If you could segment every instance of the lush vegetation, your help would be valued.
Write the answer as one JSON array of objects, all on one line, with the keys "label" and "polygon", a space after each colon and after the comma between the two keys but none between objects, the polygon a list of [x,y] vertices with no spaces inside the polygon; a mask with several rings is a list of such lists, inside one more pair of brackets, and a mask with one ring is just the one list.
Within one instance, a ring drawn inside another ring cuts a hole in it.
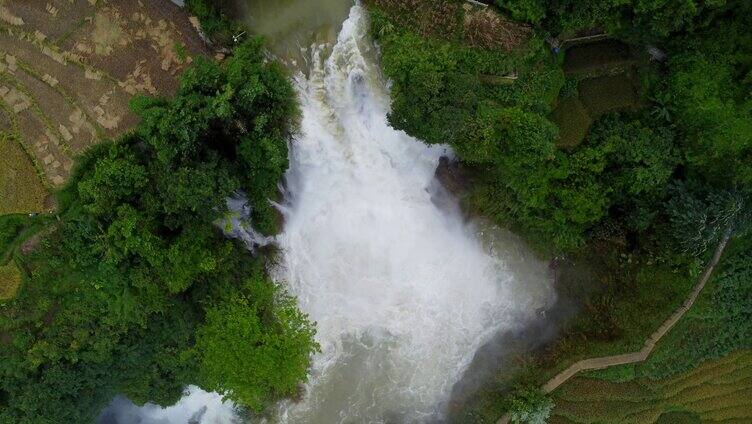
[{"label": "lush vegetation", "polygon": [[242,195],[248,198],[255,227],[267,233],[276,230],[277,218],[268,201],[276,197],[278,180],[287,166],[286,137],[296,113],[293,91],[281,69],[264,59],[260,40],[254,39],[240,45],[223,65],[199,59],[183,74],[178,92],[173,99],[138,98],[132,106],[142,119],[136,131],[116,141],[99,145],[82,158],[69,185],[59,194],[59,213],[25,250],[16,247],[32,225],[23,219],[0,219],[0,240],[26,276],[14,298],[0,301],[0,423],[28,423],[91,422],[103,406],[119,392],[137,402],[175,403],[186,384],[195,384],[216,391],[257,412],[277,398],[295,394],[299,382],[305,378],[310,353],[316,349],[312,323],[297,310],[293,300],[265,276],[263,257],[252,257],[243,244],[227,238],[214,222],[226,212],[226,197]]},{"label": "lush vegetation", "polygon": [[496,4],[511,15],[516,20],[538,25],[555,33],[601,28],[610,33],[617,34],[622,38],[637,42],[661,41],[678,32],[698,32],[713,25],[714,19],[735,8],[743,2],[728,0],[704,1],[691,0],[687,1],[668,1],[664,0],[644,1],[629,0],[625,1],[613,0],[594,1],[580,0],[561,0],[557,1],[535,0],[516,0],[512,1],[496,0]]},{"label": "lush vegetation", "polygon": [[628,381],[638,378],[662,379],[686,372],[702,362],[721,358],[735,351],[752,349],[752,287],[752,247],[750,240],[740,240],[732,246],[716,275],[702,294],[695,305],[657,347],[651,356],[644,363],[617,367],[590,373],[590,376],[618,382]]},{"label": "lush vegetation", "polygon": [[[565,151],[556,148],[557,126],[548,119],[558,96],[571,99],[572,85],[565,81],[559,63],[536,34],[512,50],[476,48],[458,40],[447,40],[444,35],[419,35],[400,23],[404,18],[394,17],[376,6],[373,13],[373,32],[383,47],[383,69],[393,82],[391,124],[428,142],[450,144],[464,164],[478,177],[468,201],[485,214],[519,228],[544,244],[553,243],[557,251],[570,251],[582,246],[592,232],[606,221],[614,221],[634,235],[649,236],[661,230],[660,225],[679,221],[670,217],[684,199],[669,200],[682,190],[668,188],[680,186],[705,199],[710,191],[739,199],[737,205],[748,205],[751,127],[749,89],[749,35],[743,31],[748,22],[744,12],[716,16],[712,26],[698,24],[694,32],[675,34],[677,22],[658,28],[663,13],[677,13],[671,5],[653,5],[661,10],[633,8],[632,13],[651,17],[656,37],[661,34],[674,36],[665,45],[671,56],[665,69],[655,66],[643,68],[644,94],[650,103],[640,110],[601,117],[602,111],[613,111],[613,106],[595,104],[613,100],[617,87],[605,84],[593,89],[602,99],[583,98],[598,121],[590,130],[585,143]],[[584,20],[573,16],[566,5],[557,2],[551,16],[569,17],[581,27],[625,21],[626,5],[610,6]],[[504,2],[505,6],[537,11],[529,2]],[[490,77],[512,74],[517,78],[506,84]],[[690,16],[699,20],[711,6]],[[589,8],[570,6],[580,13]],[[582,85],[576,77],[571,83],[575,87]],[[730,40],[725,44],[716,43],[718,39]]]},{"label": "lush vegetation", "polygon": [[[502,372],[494,376],[494,380],[475,394],[465,406],[452,415],[452,422],[469,423],[493,423],[510,408],[507,391],[517,385],[539,386],[574,362],[582,359],[620,354],[640,350],[646,339],[683,301],[694,282],[693,266],[644,254],[630,253],[627,245],[618,246],[603,237],[614,238],[615,234],[604,233],[593,240],[583,249],[563,260],[555,261],[555,287],[564,306],[562,315],[554,317],[540,337],[544,342],[554,331],[556,336],[530,354],[515,358],[515,364],[519,369],[505,367]],[[574,315],[570,309],[572,304],[578,305]]]},{"label": "lush vegetation", "polygon": [[[524,234],[542,251],[565,258],[556,262],[557,287],[563,298],[579,303],[580,313],[560,323],[560,336],[533,356],[514,379],[537,385],[576,359],[636,350],[682,300],[718,241],[730,236],[736,244],[749,237],[752,209],[752,96],[752,39],[747,29],[752,25],[749,2],[599,2],[522,0],[498,2],[500,12],[510,19],[533,25],[528,37],[510,47],[474,45],[461,35],[407,25],[409,12],[390,5],[396,1],[371,0],[373,32],[381,47],[383,71],[392,82],[391,124],[429,143],[451,144],[470,182],[464,199],[467,211],[487,216]],[[677,363],[673,373],[746,346],[737,341],[746,336],[749,299],[742,282],[751,279],[740,265],[724,273],[730,276],[714,290],[716,314],[704,321],[690,343],[679,345],[680,354],[657,351],[655,363]],[[486,389],[455,418],[463,422],[492,422],[511,406],[499,388],[512,382],[503,379]],[[569,47],[556,55],[542,40],[549,36],[569,36],[607,31],[613,39]],[[659,46],[666,59],[652,62],[645,50],[649,43]],[[729,267],[749,259],[729,259]]]},{"label": "lush vegetation", "polygon": [[[552,410],[551,400],[531,389],[576,359],[635,350],[683,299],[708,254],[719,241],[731,237],[733,249],[698,302],[644,364],[601,371],[556,395],[555,419],[623,419],[631,410],[615,418],[602,395],[621,395],[630,405],[649,402],[648,420],[671,420],[667,404],[691,408],[710,398],[690,370],[702,361],[722,359],[738,349],[752,349],[750,226],[752,222],[752,3],[739,0],[638,1],[532,0],[497,1],[498,8],[481,11],[450,1],[369,0],[373,34],[381,46],[383,70],[392,83],[391,125],[428,142],[451,144],[469,181],[463,206],[523,233],[541,250],[556,256],[557,287],[562,298],[579,302],[580,313],[560,322],[560,336],[537,351],[514,380],[526,383],[506,397],[507,380],[486,389],[454,418],[474,422],[495,421],[505,410],[518,422],[543,422]],[[0,216],[0,423],[89,422],[117,392],[139,402],[173,403],[188,383],[216,391],[257,412],[279,397],[294,395],[305,376],[310,353],[316,350],[313,325],[296,307],[294,300],[264,274],[264,256],[252,257],[241,243],[227,238],[216,223],[227,211],[227,197],[247,197],[254,228],[268,235],[278,230],[278,216],[270,204],[287,164],[286,138],[296,113],[292,90],[280,69],[264,59],[259,40],[244,42],[223,65],[200,59],[184,74],[174,99],[139,98],[132,103],[142,122],[135,131],[118,140],[100,145],[81,158],[69,185],[58,194],[58,217]],[[240,28],[222,13],[224,1],[188,0],[186,5],[218,47],[235,45]],[[550,36],[564,38],[603,30],[615,38],[596,45],[569,47],[556,55],[545,40]],[[733,408],[747,389],[725,377],[715,382],[737,390],[700,412]],[[648,44],[661,47],[666,61],[649,62],[644,51]],[[19,192],[5,175],[3,192]],[[745,357],[740,373],[749,373],[749,358]],[[13,148],[7,135],[0,144]]]},{"label": "lush vegetation", "polygon": [[550,415],[551,410],[553,409],[554,404],[551,399],[536,388],[526,388],[522,387],[517,389],[510,397],[509,401],[510,419],[512,423],[544,424]]},{"label": "lush vegetation", "polygon": [[691,424],[705,422],[749,422],[752,417],[752,411],[749,407],[749,396],[752,391],[752,354],[749,350],[733,353],[720,359],[694,364],[692,370],[670,377],[658,379],[637,378],[619,382],[596,379],[589,377],[576,377],[553,394],[555,405],[549,423],[554,424],[560,423],[613,422],[677,423]]},{"label": "lush vegetation", "polygon": [[236,43],[234,37],[244,32],[243,26],[231,19],[225,14],[230,4],[227,0],[185,0],[186,7],[190,13],[198,18],[203,32],[217,47],[233,47]]},{"label": "lush vegetation", "polygon": [[[577,78],[566,84],[558,64],[536,36],[511,51],[481,49],[438,37],[418,36],[376,7],[372,30],[383,46],[383,68],[393,82],[391,124],[431,143],[449,143],[476,179],[469,201],[478,209],[504,223],[514,225],[546,244],[552,242],[557,251],[571,251],[581,246],[601,225],[614,223],[634,237],[662,239],[672,231],[680,244],[702,247],[693,253],[701,254],[713,240],[717,240],[725,230],[742,230],[734,222],[749,222],[744,212],[749,210],[751,130],[749,88],[749,35],[744,32],[747,21],[745,13],[717,16],[713,27],[675,35],[667,44],[671,56],[664,70],[656,66],[643,68],[644,92],[650,103],[640,110],[605,114],[590,128],[585,142],[564,151],[556,149],[557,127],[548,117],[556,97],[571,98],[572,86],[582,85]],[[502,85],[483,76],[511,73],[518,79]],[[598,90],[606,102],[614,95],[606,86]],[[595,115],[613,108],[592,106]],[[611,22],[611,18],[602,17],[587,24]],[[703,234],[688,234],[690,228],[706,230]],[[665,27],[656,33],[675,31]],[[725,44],[716,43],[718,39],[730,40]]]}]

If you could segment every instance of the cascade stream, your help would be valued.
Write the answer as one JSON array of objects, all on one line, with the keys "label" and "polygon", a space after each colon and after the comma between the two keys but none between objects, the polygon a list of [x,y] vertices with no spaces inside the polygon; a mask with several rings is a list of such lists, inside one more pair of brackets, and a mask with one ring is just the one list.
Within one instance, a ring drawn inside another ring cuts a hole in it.
[{"label": "cascade stream", "polygon": [[[280,248],[280,263],[271,270],[273,277],[297,297],[301,308],[317,323],[317,338],[322,351],[313,358],[311,376],[299,400],[280,402],[275,420],[284,423],[328,424],[335,423],[404,423],[441,421],[453,388],[470,364],[476,351],[498,333],[518,329],[555,300],[544,265],[513,241],[463,217],[455,200],[434,177],[441,155],[450,154],[445,146],[430,146],[388,126],[389,89],[378,68],[378,51],[368,36],[367,10],[354,4],[333,43],[321,43],[305,49],[307,69],[298,69],[294,79],[302,113],[299,133],[291,143],[290,168],[286,174],[284,200],[279,207],[285,219],[284,231],[272,241]],[[236,421],[233,406],[216,395],[190,387],[187,395],[174,407],[123,408],[120,412],[144,423],[223,423]]]}]

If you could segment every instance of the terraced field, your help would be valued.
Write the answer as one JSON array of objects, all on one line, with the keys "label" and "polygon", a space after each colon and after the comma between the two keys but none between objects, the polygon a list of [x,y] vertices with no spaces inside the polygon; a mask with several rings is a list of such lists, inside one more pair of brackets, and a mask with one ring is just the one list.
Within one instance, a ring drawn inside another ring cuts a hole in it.
[{"label": "terraced field", "polygon": [[16,213],[29,213],[41,211],[47,209],[48,188],[44,184],[36,167],[15,137],[10,133],[0,132],[0,197],[0,215]]},{"label": "terraced field", "polygon": [[0,145],[2,154],[24,152],[29,157],[14,159],[14,168],[4,164],[0,177],[0,213],[42,211],[46,207],[38,198],[39,187],[53,190],[65,183],[72,169],[76,156],[103,137],[114,137],[133,127],[137,118],[127,109],[131,97],[138,94],[169,95],[177,88],[177,76],[194,57],[207,51],[185,12],[167,0],[132,1],[124,0],[0,0],[0,111],[0,122],[3,142],[10,140],[18,146]]},{"label": "terraced field", "polygon": [[691,371],[663,380],[640,379],[622,383],[583,377],[574,378],[553,394],[556,405],[549,423],[646,423],[667,422],[683,423],[698,422],[751,423],[752,419],[752,351],[740,351],[717,360],[705,362]]},{"label": "terraced field", "polygon": [[563,67],[568,77],[577,81],[577,92],[575,96],[561,98],[551,116],[552,121],[556,123],[560,130],[557,146],[564,149],[569,149],[577,146],[585,139],[592,123],[605,113],[623,110],[636,110],[639,106],[639,83],[636,73],[636,68],[639,64],[626,45],[614,40],[606,40],[570,47],[566,51]]}]

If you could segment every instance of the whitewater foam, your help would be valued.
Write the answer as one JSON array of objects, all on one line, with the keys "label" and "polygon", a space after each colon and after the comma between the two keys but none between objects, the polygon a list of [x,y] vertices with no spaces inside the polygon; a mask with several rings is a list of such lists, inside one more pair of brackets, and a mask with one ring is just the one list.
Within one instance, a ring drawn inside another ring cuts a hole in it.
[{"label": "whitewater foam", "polygon": [[[542,265],[526,263],[524,276],[510,268],[510,261],[520,260],[511,246],[499,246],[498,234],[482,238],[480,229],[464,220],[454,202],[433,177],[440,157],[448,152],[447,146],[429,146],[388,126],[389,92],[377,66],[377,53],[368,36],[367,12],[359,4],[352,8],[334,46],[314,46],[307,77],[300,72],[295,79],[302,112],[300,134],[291,144],[291,165],[286,175],[285,197],[280,209],[285,219],[284,231],[274,241],[280,248],[280,262],[272,271],[272,276],[298,298],[300,307],[317,323],[317,339],[323,351],[313,357],[311,375],[301,400],[281,402],[277,419],[284,423],[404,423],[434,421],[443,416],[452,388],[466,370],[476,351],[495,334],[524,325],[537,311],[552,303],[554,294],[546,278],[537,278]],[[193,417],[203,424],[232,422],[234,408],[217,396],[193,388],[180,404],[168,409],[142,409],[141,422],[154,423]],[[233,232],[242,227],[232,224]]]},{"label": "whitewater foam", "polygon": [[314,357],[311,379],[302,402],[281,406],[281,421],[314,423],[353,422],[424,421],[439,416],[452,387],[469,363],[478,347],[498,331],[516,326],[550,300],[552,294],[547,284],[531,286],[515,279],[502,258],[491,255],[478,238],[474,227],[464,221],[456,208],[441,208],[431,199],[441,187],[434,184],[434,173],[445,146],[429,146],[390,127],[386,118],[389,105],[388,92],[378,70],[374,48],[369,39],[366,11],[356,4],[344,24],[329,58],[322,62],[320,49],[315,50],[311,76],[296,78],[302,111],[301,136],[292,144],[290,169],[286,176],[285,227],[277,242],[282,252],[282,263],[273,273],[298,298],[300,306],[316,323],[322,352]]}]

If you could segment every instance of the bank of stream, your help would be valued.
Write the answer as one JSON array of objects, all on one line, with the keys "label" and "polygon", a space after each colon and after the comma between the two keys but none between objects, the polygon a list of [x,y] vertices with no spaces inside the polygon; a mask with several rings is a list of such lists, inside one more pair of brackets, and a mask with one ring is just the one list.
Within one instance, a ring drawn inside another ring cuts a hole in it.
[{"label": "bank of stream", "polygon": [[[321,352],[314,356],[310,378],[297,400],[282,402],[271,414],[273,421],[292,423],[370,422],[396,423],[442,421],[489,377],[514,364],[510,359],[546,339],[550,311],[556,301],[549,264],[532,253],[520,238],[482,220],[468,217],[461,211],[455,194],[435,177],[442,157],[447,164],[453,155],[446,146],[429,146],[388,126],[389,92],[378,66],[378,49],[371,43],[366,9],[346,1],[330,0],[311,2],[293,0],[237,3],[235,9],[241,20],[266,37],[271,53],[288,67],[299,95],[302,115],[299,134],[291,141],[290,166],[284,182],[284,198],[279,207],[284,219],[284,231],[271,241],[279,247],[280,262],[271,275],[297,297],[301,308],[316,322]],[[133,414],[154,421],[222,422],[237,419],[231,405],[212,395],[193,388],[176,407],[134,410]]]}]

